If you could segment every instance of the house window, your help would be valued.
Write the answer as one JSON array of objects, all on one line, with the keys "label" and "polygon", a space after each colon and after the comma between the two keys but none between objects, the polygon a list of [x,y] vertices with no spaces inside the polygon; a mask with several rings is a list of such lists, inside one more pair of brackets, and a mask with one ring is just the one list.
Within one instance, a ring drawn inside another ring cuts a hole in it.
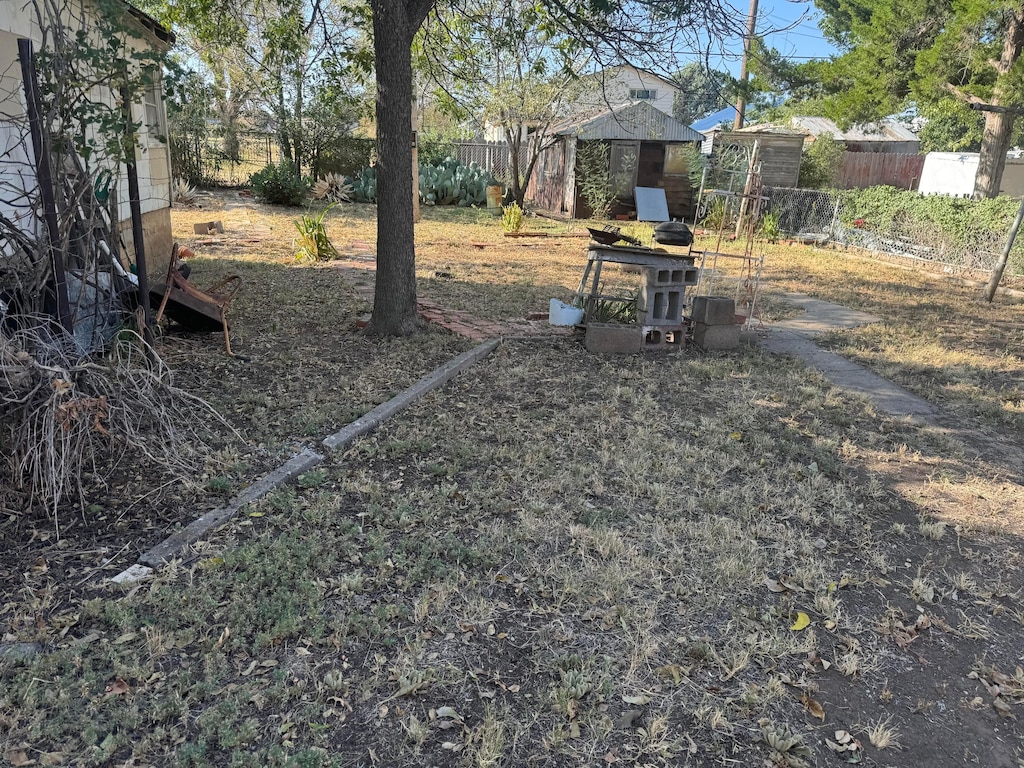
[{"label": "house window", "polygon": [[164,142],[167,133],[164,118],[161,84],[160,78],[158,76],[153,83],[146,87],[143,93],[144,119],[143,131],[151,141]]},{"label": "house window", "polygon": [[657,99],[657,89],[630,89],[630,100],[647,100],[652,101]]}]

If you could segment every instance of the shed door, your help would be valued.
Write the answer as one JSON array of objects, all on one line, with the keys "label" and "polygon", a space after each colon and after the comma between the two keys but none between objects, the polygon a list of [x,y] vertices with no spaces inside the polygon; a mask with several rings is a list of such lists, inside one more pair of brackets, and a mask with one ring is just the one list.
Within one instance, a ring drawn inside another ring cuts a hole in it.
[{"label": "shed door", "polygon": [[610,164],[609,168],[611,191],[616,198],[632,198],[636,182],[640,151],[640,141],[633,142],[615,142],[611,144]]}]

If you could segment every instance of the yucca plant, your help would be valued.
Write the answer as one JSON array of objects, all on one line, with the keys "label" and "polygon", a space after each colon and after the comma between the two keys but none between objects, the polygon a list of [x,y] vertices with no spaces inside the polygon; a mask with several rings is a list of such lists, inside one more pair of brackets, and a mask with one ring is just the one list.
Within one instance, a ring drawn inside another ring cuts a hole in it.
[{"label": "yucca plant", "polygon": [[324,223],[324,219],[329,210],[337,204],[332,202],[322,210],[318,216],[303,215],[301,219],[293,221],[298,233],[293,242],[296,252],[296,258],[301,261],[324,261],[336,258],[340,255],[328,237]]}]

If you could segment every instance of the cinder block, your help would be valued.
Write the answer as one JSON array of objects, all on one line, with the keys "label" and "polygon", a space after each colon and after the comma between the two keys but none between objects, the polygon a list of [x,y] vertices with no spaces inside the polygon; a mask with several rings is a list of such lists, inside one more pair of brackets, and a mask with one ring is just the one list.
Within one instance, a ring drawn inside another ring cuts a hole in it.
[{"label": "cinder block", "polygon": [[691,266],[666,268],[650,267],[644,269],[647,287],[674,287],[696,285],[699,271],[696,267]]},{"label": "cinder block", "polygon": [[651,325],[643,327],[643,351],[666,351],[679,350],[685,347],[686,328],[682,325],[672,326]]},{"label": "cinder block", "polygon": [[709,325],[733,325],[735,310],[735,302],[733,298],[706,296],[698,296],[693,299],[692,314],[692,320],[697,323],[703,323]]},{"label": "cinder block", "polygon": [[739,344],[740,332],[740,327],[734,324],[722,325],[711,325],[697,321],[694,332],[694,343],[706,350],[724,350],[736,348]]},{"label": "cinder block", "polygon": [[199,235],[220,234],[224,234],[224,228],[222,222],[218,220],[216,221],[194,223],[194,233]]},{"label": "cinder block", "polygon": [[642,286],[638,303],[638,323],[642,325],[681,325],[684,299],[684,291],[683,287],[665,288],[659,288],[651,286]]},{"label": "cinder block", "polygon": [[632,324],[600,323],[588,323],[586,328],[585,343],[586,348],[590,353],[605,354],[632,354],[641,351],[642,330],[640,326]]}]

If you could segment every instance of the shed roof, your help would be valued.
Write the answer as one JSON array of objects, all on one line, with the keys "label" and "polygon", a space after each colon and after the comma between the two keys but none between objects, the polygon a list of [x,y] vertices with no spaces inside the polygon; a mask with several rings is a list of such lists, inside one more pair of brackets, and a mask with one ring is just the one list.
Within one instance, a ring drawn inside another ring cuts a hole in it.
[{"label": "shed roof", "polygon": [[636,101],[626,103],[583,116],[578,116],[552,127],[551,132],[557,135],[574,136],[581,140],[607,140],[624,139],[658,141],[696,142],[704,140],[701,135],[645,101]]},{"label": "shed roof", "polygon": [[906,126],[889,118],[868,124],[856,125],[845,131],[841,130],[834,121],[824,117],[798,116],[791,119],[792,125],[815,137],[828,133],[839,141],[911,142],[918,141],[918,136]]}]

